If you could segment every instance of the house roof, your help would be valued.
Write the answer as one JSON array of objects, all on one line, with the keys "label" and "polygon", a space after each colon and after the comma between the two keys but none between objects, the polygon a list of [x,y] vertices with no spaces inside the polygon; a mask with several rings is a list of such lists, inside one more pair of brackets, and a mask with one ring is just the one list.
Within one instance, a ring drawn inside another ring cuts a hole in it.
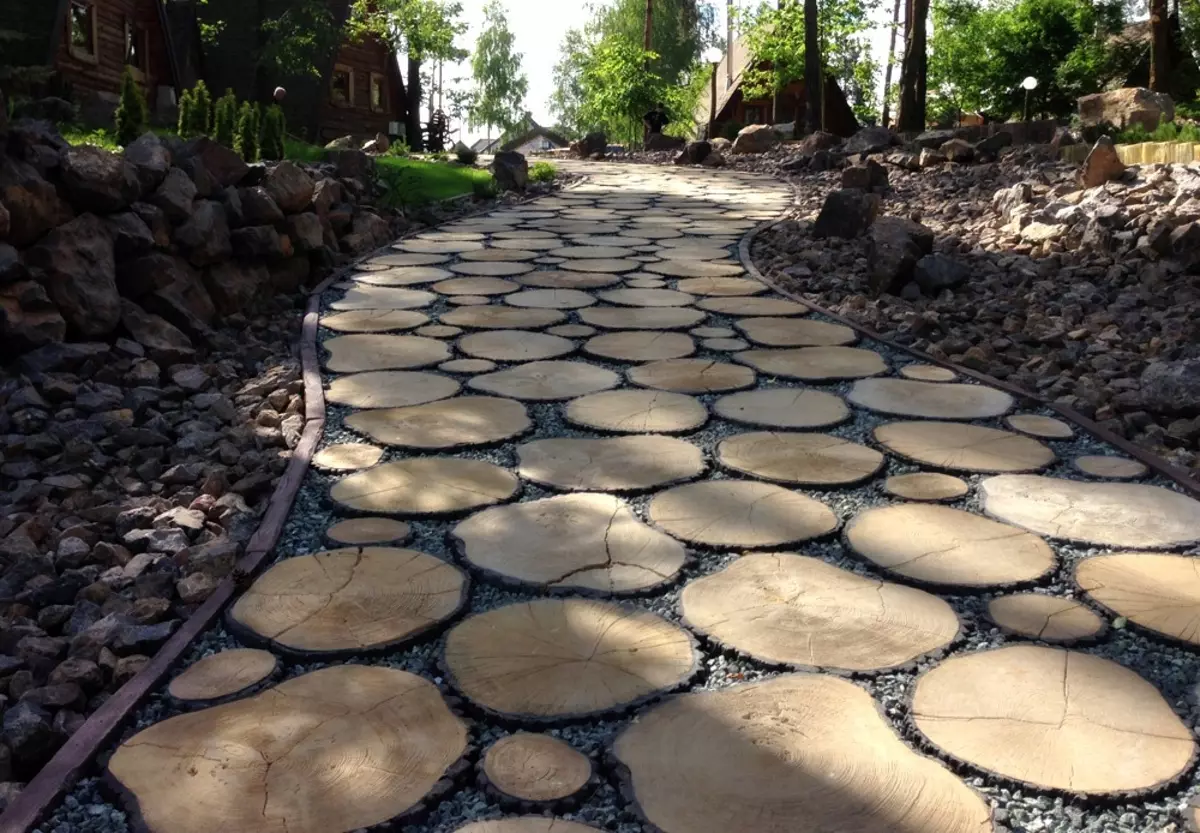
[{"label": "house roof", "polygon": [[[716,113],[721,114],[740,87],[745,73],[753,63],[753,56],[745,42],[740,37],[734,39],[729,50],[717,68],[717,94]],[[711,95],[701,95],[694,111],[694,119],[697,124],[708,124],[711,110]]]},{"label": "house roof", "polygon": [[480,153],[488,153],[492,152],[498,148],[501,142],[501,138],[490,139],[485,138],[476,140],[472,147],[473,150]]},{"label": "house roof", "polygon": [[531,126],[522,133],[514,135],[510,138],[506,138],[501,146],[501,150],[512,150],[523,145],[534,138],[541,137],[545,138],[557,147],[566,147],[571,143],[564,137],[551,129],[541,126],[530,118],[529,122]]}]

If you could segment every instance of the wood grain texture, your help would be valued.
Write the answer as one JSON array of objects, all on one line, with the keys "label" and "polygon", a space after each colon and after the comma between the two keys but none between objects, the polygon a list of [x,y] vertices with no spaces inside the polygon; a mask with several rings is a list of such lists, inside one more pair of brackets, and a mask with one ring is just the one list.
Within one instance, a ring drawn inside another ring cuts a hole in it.
[{"label": "wood grain texture", "polygon": [[236,695],[264,681],[274,673],[279,665],[278,659],[267,650],[238,648],[220,651],[195,662],[172,680],[167,689],[169,695],[175,699],[191,703],[212,701]]},{"label": "wood grain texture", "polygon": [[330,495],[334,502],[354,511],[410,517],[453,514],[505,501],[513,496],[519,487],[519,479],[507,470],[483,461],[442,457],[426,457],[387,463],[347,476],[333,485]]},{"label": "wood grain texture", "polygon": [[754,549],[787,545],[827,535],[838,527],[837,518],[827,506],[809,497],[772,484],[729,480],[714,480],[672,488],[656,495],[649,504],[648,513],[652,523],[679,539],[704,546]]},{"label": "wood grain texture", "polygon": [[560,401],[617,387],[621,378],[614,372],[605,368],[579,361],[560,360],[556,361],[536,361],[472,378],[468,383],[468,387],[474,390],[523,401]]},{"label": "wood grain texture", "polygon": [[1015,403],[1013,397],[1006,393],[980,385],[918,381],[908,379],[876,378],[855,382],[846,398],[850,403],[874,412],[892,415],[938,419],[969,420],[993,418],[1009,411]]},{"label": "wood grain texture", "polygon": [[902,457],[937,468],[956,471],[992,473],[997,472],[1026,472],[1039,470],[1052,464],[1056,458],[1053,451],[1038,440],[985,426],[935,421],[908,421],[884,424],[872,432],[877,443]]},{"label": "wood grain texture", "polygon": [[570,401],[565,408],[565,418],[569,423],[601,431],[627,433],[681,433],[703,426],[708,421],[708,412],[699,400],[685,394],[651,390],[615,390],[591,394]]},{"label": "wood grain texture", "polygon": [[1200,645],[1200,561],[1195,556],[1164,553],[1117,553],[1091,557],[1080,561],[1075,567],[1075,581],[1088,597],[1105,608],[1135,624],[1169,638],[1191,645]]},{"label": "wood grain texture", "polygon": [[840,346],[808,347],[748,350],[737,353],[736,360],[755,368],[765,374],[782,378],[817,382],[856,379],[877,375],[887,371],[887,365],[878,353],[866,349]]},{"label": "wood grain texture", "polygon": [[788,484],[816,486],[846,486],[861,483],[874,477],[884,466],[885,458],[878,451],[835,436],[813,433],[765,432],[738,434],[724,439],[717,446],[717,459],[723,467],[759,479]]},{"label": "wood grain texture", "polygon": [[998,597],[988,602],[987,609],[988,617],[998,626],[1009,633],[1053,643],[1070,643],[1093,638],[1103,633],[1106,627],[1105,622],[1094,612],[1074,599],[1037,593],[1023,593]]},{"label": "wood grain texture", "polygon": [[809,429],[832,426],[847,421],[850,417],[850,411],[841,397],[822,391],[792,388],[768,388],[725,395],[716,401],[713,407],[715,415],[735,422],[771,428]]},{"label": "wood grain texture", "polygon": [[703,473],[706,467],[702,449],[683,440],[658,436],[624,436],[607,438],[548,438],[527,443],[517,447],[518,473],[524,478],[551,488],[569,491],[638,492],[694,479]]},{"label": "wood grain texture", "polygon": [[389,446],[427,450],[445,450],[491,444],[515,437],[527,432],[533,424],[525,406],[515,400],[486,396],[461,396],[409,407],[376,409],[352,414],[345,419],[345,426]]},{"label": "wood grain texture", "polygon": [[481,771],[488,785],[505,796],[519,801],[542,804],[553,803],[572,797],[587,787],[593,776],[594,768],[589,758],[563,741],[549,735],[525,732],[519,732],[500,739],[486,750],[481,763]]},{"label": "wood grain texture", "polygon": [[461,389],[457,381],[435,373],[415,371],[373,371],[334,378],[326,395],[329,402],[361,409],[413,406],[451,397]]}]

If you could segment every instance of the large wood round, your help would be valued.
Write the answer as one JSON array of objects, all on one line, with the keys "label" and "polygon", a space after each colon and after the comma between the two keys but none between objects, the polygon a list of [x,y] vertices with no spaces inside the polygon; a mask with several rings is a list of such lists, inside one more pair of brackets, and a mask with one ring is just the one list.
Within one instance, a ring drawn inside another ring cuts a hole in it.
[{"label": "large wood round", "polygon": [[737,393],[721,397],[712,407],[716,415],[735,422],[763,427],[805,429],[825,427],[842,423],[850,418],[850,410],[839,397],[825,392],[790,388],[773,388]]},{"label": "large wood round", "polygon": [[426,314],[410,310],[361,309],[343,312],[321,317],[320,325],[336,332],[351,333],[373,333],[413,329],[427,323],[430,319]]},{"label": "large wood round", "polygon": [[985,479],[980,487],[984,511],[999,519],[1053,538],[1103,546],[1143,549],[1165,549],[1194,544],[1200,541],[1200,502],[1173,490],[1142,484],[1088,482],[1027,475],[1009,475]]},{"label": "large wood round", "polygon": [[383,449],[368,444],[358,443],[343,443],[328,446],[316,453],[312,459],[312,463],[316,468],[332,471],[352,471],[370,467],[379,462],[383,455]]},{"label": "large wood round", "polygon": [[453,833],[604,833],[601,829],[576,822],[542,816],[521,816],[473,822],[457,829]]},{"label": "large wood round", "polygon": [[1082,455],[1072,461],[1075,468],[1082,473],[1094,477],[1115,480],[1126,480],[1135,479],[1145,476],[1148,472],[1148,467],[1139,461],[1133,459],[1111,455]]},{"label": "large wood round", "polygon": [[1025,472],[1039,470],[1055,462],[1054,452],[1039,441],[1009,432],[980,425],[927,421],[911,421],[885,424],[875,429],[872,435],[879,444],[902,457],[937,468],[970,472]]},{"label": "large wood round", "polygon": [[437,300],[437,295],[428,291],[405,288],[385,287],[370,285],[360,285],[346,291],[342,298],[329,304],[332,310],[412,310],[427,306]]},{"label": "large wood round", "polygon": [[928,382],[953,382],[959,377],[954,371],[936,365],[920,364],[909,364],[900,368],[898,372],[905,379]]},{"label": "large wood round", "polygon": [[439,319],[444,324],[472,329],[537,329],[561,323],[566,320],[566,315],[559,310],[522,308],[497,305],[459,307],[442,314]]},{"label": "large wood round", "polygon": [[966,833],[992,833],[989,805],[940,763],[915,753],[895,732],[869,694],[854,683],[829,675],[798,673],[724,689],[677,696],[643,714],[619,735],[613,749],[640,812],[662,833]]},{"label": "large wood round", "polygon": [[450,631],[445,640],[444,665],[455,687],[476,706],[504,717],[540,721],[576,719],[631,707],[683,684],[691,678],[700,660],[691,637],[680,627],[649,612],[610,603],[571,598],[538,600],[513,604],[468,618]]},{"label": "large wood round", "polygon": [[694,301],[695,297],[687,293],[674,290],[658,288],[624,288],[604,291],[597,293],[599,298],[607,303],[633,307],[675,307],[686,306]]},{"label": "large wood round", "polygon": [[760,317],[740,319],[736,325],[748,339],[756,344],[769,347],[837,346],[853,344],[859,339],[854,330],[843,325],[805,318]]},{"label": "large wood round", "polygon": [[375,544],[402,544],[409,538],[411,531],[409,524],[389,518],[370,517],[343,519],[326,530],[326,538],[335,545],[350,546],[363,546]]},{"label": "large wood round", "polygon": [[391,649],[412,641],[456,615],[466,601],[467,580],[462,571],[452,564],[418,551],[384,547],[342,549],[283,559],[260,576],[238,599],[228,613],[230,622],[242,633],[280,649],[304,655]]},{"label": "large wood round", "polygon": [[1131,670],[1106,659],[1084,653],[1030,645],[1019,645],[955,656],[917,679],[912,711],[917,730],[948,755],[980,769],[1037,787],[1092,795],[1123,794],[1155,788],[1174,780],[1190,767],[1195,748],[1191,733],[1155,688]]},{"label": "large wood round", "polygon": [[536,361],[475,377],[468,382],[469,388],[525,401],[559,401],[617,387],[621,378],[612,371],[595,365],[576,361]]},{"label": "large wood round", "polygon": [[777,317],[807,315],[811,310],[806,305],[796,302],[780,298],[717,297],[707,298],[696,304],[700,309],[724,315],[741,316],[768,316]]},{"label": "large wood round", "polygon": [[1009,428],[1022,433],[1043,438],[1061,440],[1070,439],[1075,435],[1072,427],[1064,421],[1051,417],[1033,414],[1013,414],[1005,417],[1004,422]]},{"label": "large wood round", "polygon": [[685,329],[696,326],[707,317],[705,313],[695,309],[684,307],[636,308],[611,307],[595,307],[581,310],[578,314],[581,322],[605,329],[626,330],[672,330]]},{"label": "large wood round", "polygon": [[145,828],[156,833],[212,833],[216,831],[268,831],[285,833],[341,833],[377,825],[421,809],[424,801],[447,789],[470,741],[466,724],[450,711],[434,684],[404,670],[380,666],[340,665],[298,676],[246,699],[170,718],[141,731],[119,746],[108,763],[108,772],[133,804]]},{"label": "large wood round", "polygon": [[641,267],[639,261],[628,258],[605,258],[601,259],[578,259],[569,261],[570,269],[574,271],[594,273],[610,273],[614,274],[632,271]]},{"label": "large wood round", "polygon": [[558,289],[573,289],[582,290],[606,287],[619,283],[621,279],[618,275],[612,274],[576,272],[565,270],[542,270],[528,273],[517,278],[518,282],[525,286]]},{"label": "large wood round", "polygon": [[1054,551],[1038,536],[963,510],[930,504],[899,504],[868,509],[857,515],[847,526],[845,537],[850,548],[881,568],[901,576],[936,585],[975,587],[1001,586],[1036,580],[1055,568]]},{"label": "large wood round", "polygon": [[986,419],[1002,415],[1014,406],[1014,398],[1008,394],[982,385],[928,382],[893,378],[862,379],[853,385],[847,398],[853,404],[874,412],[893,415],[940,419],[963,420]]},{"label": "large wood round", "polygon": [[390,335],[363,334],[339,336],[325,341],[322,345],[329,353],[326,363],[327,369],[333,372],[346,373],[393,369],[406,369],[423,367],[435,364],[450,358],[451,353],[446,344],[435,339],[409,335]]},{"label": "large wood round", "polygon": [[463,261],[482,262],[511,262],[531,260],[537,257],[538,253],[529,249],[517,248],[499,247],[495,248],[488,248],[464,253],[460,256]]},{"label": "large wood round", "polygon": [[[681,280],[677,284],[678,291],[704,296],[713,296],[728,297],[754,295],[765,291],[767,287],[757,281],[733,277],[699,277]],[[660,254],[669,257],[672,250],[668,249]]]},{"label": "large wood round", "polygon": [[601,431],[620,433],[682,433],[701,427],[708,419],[707,410],[697,399],[684,394],[647,390],[617,390],[592,394],[572,400],[566,407],[565,419],[572,424]]},{"label": "large wood round", "polygon": [[681,393],[700,394],[739,390],[751,387],[755,384],[756,376],[753,370],[743,366],[706,359],[690,359],[683,358],[654,361],[628,370],[629,381],[638,386]]},{"label": "large wood round", "polygon": [[878,451],[835,436],[813,433],[767,432],[751,432],[728,437],[717,445],[717,458],[723,467],[760,479],[789,484],[816,486],[844,486],[860,483],[873,477],[882,469],[886,458]]},{"label": "large wood round", "polygon": [[651,500],[648,511],[651,522],[681,540],[708,547],[754,549],[780,546],[800,542],[829,534],[838,527],[837,518],[827,506],[807,496],[768,483],[728,480],[712,480],[676,487],[658,494]]},{"label": "large wood round", "polygon": [[450,270],[461,275],[484,277],[504,277],[520,275],[532,271],[534,266],[524,262],[486,261],[484,262],[462,262],[451,265]]},{"label": "large wood round", "polygon": [[709,277],[728,277],[745,275],[745,269],[740,263],[730,262],[720,262],[689,260],[665,260],[647,265],[647,271],[668,276],[686,278]]},{"label": "large wood round", "polygon": [[596,336],[588,340],[583,347],[585,353],[600,358],[628,362],[646,362],[686,357],[695,353],[695,343],[691,336],[682,333],[647,330],[635,331],[617,331]]},{"label": "large wood round", "polygon": [[668,536],[643,524],[622,501],[612,495],[590,493],[562,496],[492,508],[479,513],[457,525],[452,533],[466,561],[472,566],[504,582],[534,585],[551,589],[584,590],[609,595],[641,592],[673,580],[686,561],[685,548]]},{"label": "large wood round", "polygon": [[335,503],[355,511],[415,517],[453,514],[505,501],[515,494],[519,486],[519,479],[507,470],[483,461],[442,457],[409,459],[380,465],[348,476],[332,486],[331,497]]},{"label": "large wood round", "polygon": [[496,361],[517,362],[549,359],[572,353],[576,345],[570,339],[544,333],[521,330],[494,330],[467,335],[458,342],[458,350],[467,355]]},{"label": "large wood round", "polygon": [[592,779],[594,770],[589,758],[563,741],[549,735],[524,732],[518,732],[501,739],[488,748],[481,763],[481,773],[490,787],[499,793],[502,799],[541,804],[551,803],[572,797],[584,789]]},{"label": "large wood round", "polygon": [[483,249],[484,244],[477,239],[463,240],[437,239],[409,239],[396,244],[396,248],[408,252],[447,254],[459,253]]},{"label": "large wood round", "polygon": [[1069,643],[1096,637],[1105,630],[1105,623],[1096,613],[1073,599],[1036,593],[1023,593],[998,597],[987,604],[987,616],[997,625],[1008,632],[1034,639],[1056,643]]},{"label": "large wood round", "polygon": [[917,472],[888,477],[881,488],[889,494],[907,500],[934,502],[952,501],[966,496],[969,492],[969,485],[960,478],[941,473],[931,472]]},{"label": "large wood round", "polygon": [[1087,558],[1077,564],[1075,574],[1076,583],[1095,602],[1136,624],[1170,638],[1193,645],[1200,645],[1200,575],[1197,571],[1198,560],[1195,556],[1164,553],[1118,553]]},{"label": "large wood round", "polygon": [[443,295],[453,296],[460,295],[479,295],[483,296],[502,295],[520,290],[520,284],[500,278],[476,277],[464,277],[447,279],[434,284],[429,288]]},{"label": "large wood round", "polygon": [[893,670],[946,647],[956,638],[961,627],[957,616],[947,603],[924,591],[850,573],[815,558],[787,553],[745,555],[720,572],[693,581],[684,588],[680,600],[684,624],[718,643],[770,664],[825,668],[847,672]]},{"label": "large wood round", "polygon": [[429,266],[394,267],[382,266],[373,268],[366,266],[359,266],[371,270],[357,273],[351,276],[352,282],[380,286],[409,286],[427,283],[451,277],[453,273],[439,267]]},{"label": "large wood round", "polygon": [[703,453],[698,447],[678,438],[642,435],[598,439],[582,438],[553,438],[536,440],[517,447],[518,471],[525,479],[556,489],[572,491],[589,491],[636,492],[690,480],[702,474],[705,468]]},{"label": "large wood round", "polygon": [[415,253],[393,253],[372,258],[365,262],[364,266],[395,267],[411,267],[426,266],[444,263],[450,260],[450,256],[443,254]]},{"label": "large wood round", "polygon": [[783,378],[819,382],[864,378],[886,372],[887,366],[882,357],[873,351],[860,348],[832,346],[828,347],[814,347],[747,350],[737,354],[736,360],[747,364],[768,375]]},{"label": "large wood round", "polygon": [[205,657],[191,665],[168,684],[168,693],[177,700],[192,703],[200,703],[217,700],[239,694],[262,682],[275,672],[279,664],[278,659],[270,652],[258,649],[229,649]]},{"label": "large wood round", "polygon": [[463,396],[417,406],[367,411],[350,415],[344,422],[347,427],[386,445],[425,450],[464,448],[495,443],[524,434],[533,426],[525,407],[518,402],[503,398],[484,396]]},{"label": "large wood round", "polygon": [[444,399],[457,393],[461,387],[457,381],[435,373],[400,371],[375,371],[334,378],[325,394],[328,402],[363,409],[411,406]]},{"label": "large wood round", "polygon": [[505,303],[516,307],[561,310],[588,307],[596,303],[596,298],[591,294],[578,289],[536,288],[538,289],[523,289],[504,298]]}]

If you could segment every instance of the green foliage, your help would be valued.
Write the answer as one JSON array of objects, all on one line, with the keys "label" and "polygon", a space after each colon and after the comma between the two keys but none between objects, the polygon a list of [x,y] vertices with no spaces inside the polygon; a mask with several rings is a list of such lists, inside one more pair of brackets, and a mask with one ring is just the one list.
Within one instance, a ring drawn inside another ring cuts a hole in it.
[{"label": "green foliage", "polygon": [[282,108],[277,105],[271,105],[267,109],[263,117],[260,142],[260,158],[270,160],[280,160],[285,158],[285,152],[284,138],[286,134],[286,119]]},{"label": "green foliage", "polygon": [[144,96],[132,74],[131,68],[127,66],[123,72],[119,105],[116,110],[114,119],[115,135],[116,141],[123,146],[134,142],[146,129],[148,118],[148,107]]},{"label": "green foliage", "polygon": [[391,46],[394,51],[404,53],[420,62],[430,60],[459,61],[467,57],[467,53],[456,45],[455,40],[467,30],[467,24],[461,21],[462,5],[457,2],[444,3],[439,0],[353,0],[346,27],[352,38],[377,37]]},{"label": "green foliage", "polygon": [[388,208],[397,208],[417,206],[473,193],[475,189],[493,181],[490,173],[481,169],[421,160],[395,158],[384,156],[377,159],[377,173],[383,192],[381,203]]},{"label": "green foliage", "polygon": [[500,193],[498,184],[494,178],[490,178],[486,180],[480,180],[473,183],[472,192],[475,198],[480,200],[495,199]]},{"label": "green foliage", "polygon": [[333,54],[340,41],[341,33],[327,0],[289,0],[282,14],[263,21],[263,31],[267,39],[259,56],[259,63],[282,76],[305,75],[318,79],[322,76],[321,68]]},{"label": "green foliage", "polygon": [[186,138],[191,136],[191,127],[194,122],[194,116],[195,102],[192,90],[184,90],[180,96],[178,104],[178,112],[177,131],[180,136]]},{"label": "green foliage", "polygon": [[255,114],[255,108],[248,102],[243,102],[239,111],[238,119],[233,148],[246,162],[254,162],[259,160],[258,139],[258,121]]},{"label": "green foliage", "polygon": [[[55,75],[55,67],[40,65],[23,65],[9,64],[0,58],[0,86],[7,94],[7,106],[13,107],[17,99],[26,95],[34,88],[50,80]],[[0,28],[0,57],[5,54],[4,44],[15,44],[11,49],[19,49],[21,43],[31,40],[29,36],[17,31]]]},{"label": "green foliage", "polygon": [[114,152],[122,151],[122,146],[116,139],[115,130],[101,129],[92,130],[72,125],[60,129],[60,134],[64,140],[73,146],[90,145]]},{"label": "green foliage", "polygon": [[1115,143],[1124,144],[1136,144],[1146,142],[1167,142],[1196,143],[1200,142],[1200,126],[1190,122],[1186,122],[1181,125],[1175,122],[1169,122],[1163,119],[1155,130],[1149,132],[1140,124],[1136,123],[1116,134],[1113,138]]},{"label": "green foliage", "polygon": [[200,79],[193,90],[193,100],[192,121],[190,125],[190,135],[208,135],[211,129],[212,119],[212,99],[205,82]]},{"label": "green foliage", "polygon": [[300,140],[285,136],[284,143],[285,153],[284,158],[293,162],[319,163],[325,159],[325,151],[323,147],[309,144]]},{"label": "green foliage", "polygon": [[528,177],[531,182],[553,182],[557,176],[558,171],[556,167],[549,162],[539,161],[532,164],[529,168]]},{"label": "green foliage", "polygon": [[232,89],[227,89],[225,95],[218,99],[214,107],[213,136],[215,141],[227,147],[233,147],[237,121],[238,107],[237,99]]},{"label": "green foliage", "polygon": [[464,147],[457,149],[456,154],[457,160],[464,165],[472,166],[478,161],[478,154],[474,149]]},{"label": "green foliage", "polygon": [[389,148],[385,155],[398,158],[405,158],[410,156],[412,152],[410,146],[404,141],[398,140],[390,143]]},{"label": "green foliage", "polygon": [[473,101],[468,112],[468,124],[470,128],[497,126],[506,133],[522,118],[524,98],[528,91],[528,81],[521,69],[522,55],[513,50],[515,39],[508,25],[503,6],[496,0],[491,0],[484,9],[485,20],[471,63],[475,83]]}]

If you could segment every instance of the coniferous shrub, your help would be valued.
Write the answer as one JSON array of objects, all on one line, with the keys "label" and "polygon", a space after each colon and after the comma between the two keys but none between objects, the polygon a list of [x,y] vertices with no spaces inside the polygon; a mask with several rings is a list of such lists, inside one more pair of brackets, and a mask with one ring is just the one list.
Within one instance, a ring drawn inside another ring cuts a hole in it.
[{"label": "coniferous shrub", "polygon": [[202,79],[196,85],[192,92],[193,98],[192,121],[190,125],[190,134],[200,136],[209,135],[212,123],[211,117],[212,103],[211,96],[205,83]]},{"label": "coniferous shrub", "polygon": [[194,99],[192,90],[185,90],[180,97],[178,107],[179,111],[178,116],[177,131],[180,137],[186,138],[191,136],[192,125],[194,121]]},{"label": "coniferous shrub", "polygon": [[130,68],[126,66],[122,79],[120,101],[114,117],[116,138],[119,145],[128,145],[138,138],[146,129],[148,118],[148,108],[144,95],[134,78]]},{"label": "coniferous shrub", "polygon": [[286,130],[286,123],[283,111],[278,105],[271,105],[264,114],[260,142],[260,155],[263,159],[278,160],[283,159],[285,154],[284,137]]},{"label": "coniferous shrub", "polygon": [[239,111],[234,143],[234,150],[248,163],[257,161],[259,157],[258,148],[258,129],[254,107],[248,102],[243,102]]},{"label": "coniferous shrub", "polygon": [[233,148],[238,115],[238,108],[237,99],[232,89],[227,89],[225,95],[218,99],[214,108],[213,139],[228,148]]}]

